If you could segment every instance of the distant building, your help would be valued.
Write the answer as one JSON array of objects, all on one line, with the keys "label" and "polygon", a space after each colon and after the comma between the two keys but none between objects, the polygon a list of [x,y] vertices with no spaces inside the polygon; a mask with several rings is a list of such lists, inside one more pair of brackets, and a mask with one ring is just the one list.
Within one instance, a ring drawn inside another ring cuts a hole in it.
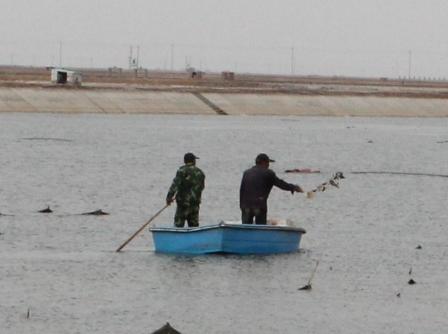
[{"label": "distant building", "polygon": [[80,86],[82,82],[82,75],[80,72],[72,71],[73,70],[57,69],[57,68],[51,70],[51,80],[53,83],[60,84],[67,84],[76,86]]},{"label": "distant building", "polygon": [[234,80],[235,76],[235,73],[233,72],[225,71],[221,73],[221,75],[222,79],[227,80]]},{"label": "distant building", "polygon": [[186,72],[187,72],[190,78],[197,79],[202,79],[205,74],[205,72],[199,71],[194,68],[195,67],[187,66],[186,68]]}]

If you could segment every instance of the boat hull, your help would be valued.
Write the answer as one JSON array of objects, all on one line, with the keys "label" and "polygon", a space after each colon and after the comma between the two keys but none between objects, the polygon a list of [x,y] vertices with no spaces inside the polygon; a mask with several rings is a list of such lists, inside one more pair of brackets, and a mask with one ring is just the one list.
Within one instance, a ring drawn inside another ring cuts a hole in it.
[{"label": "boat hull", "polygon": [[212,253],[255,254],[270,254],[294,252],[299,249],[302,234],[306,233],[304,229],[284,226],[256,225],[230,224],[222,223],[221,224],[194,228],[150,228],[154,238],[155,251],[161,253],[186,254],[190,254],[194,255]]}]

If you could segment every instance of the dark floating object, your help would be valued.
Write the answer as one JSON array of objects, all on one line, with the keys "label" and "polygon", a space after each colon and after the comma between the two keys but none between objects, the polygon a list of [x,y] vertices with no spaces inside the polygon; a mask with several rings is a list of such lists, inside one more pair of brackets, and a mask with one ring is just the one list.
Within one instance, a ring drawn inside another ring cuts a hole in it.
[{"label": "dark floating object", "polygon": [[5,216],[13,216],[15,215],[5,214],[4,214],[0,212],[0,217]]},{"label": "dark floating object", "polygon": [[419,245],[415,248],[419,250],[423,248],[421,247],[423,246]]},{"label": "dark floating object", "polygon": [[408,282],[409,285],[413,285],[416,284],[416,281],[415,281],[411,278]]},{"label": "dark floating object", "polygon": [[298,289],[299,290],[303,290],[301,291],[307,290],[311,290],[312,288],[311,284],[308,284],[304,286]]},{"label": "dark floating object", "polygon": [[342,172],[336,172],[334,178],[334,180],[345,179],[345,177]]},{"label": "dark floating object", "polygon": [[396,297],[400,298],[401,297],[401,293],[397,293],[396,296]]},{"label": "dark floating object", "polygon": [[312,273],[308,281],[307,285],[304,286],[298,289],[300,291],[307,291],[312,290],[312,286],[311,283],[317,270],[317,268],[319,264],[319,260],[315,262],[317,263],[316,264]]},{"label": "dark floating object", "polygon": [[90,212],[82,213],[82,215],[94,215],[98,216],[103,215],[109,215],[109,213],[105,212],[100,209],[95,211]]},{"label": "dark floating object", "polygon": [[320,170],[313,170],[309,168],[304,168],[302,169],[296,168],[294,169],[290,169],[283,171],[286,173],[306,173],[304,174],[313,173],[320,173]]},{"label": "dark floating object", "polygon": [[445,141],[438,141],[437,143],[439,144],[448,143],[448,140],[443,140]]},{"label": "dark floating object", "polygon": [[409,271],[409,275],[413,274],[412,273],[412,266]]},{"label": "dark floating object", "polygon": [[448,178],[448,174],[439,174],[423,173],[403,172],[383,171],[353,171],[350,173],[355,174],[372,174],[391,175],[397,175],[416,176],[420,176],[437,177],[441,177]]},{"label": "dark floating object", "polygon": [[368,140],[368,143],[373,143],[373,140]]},{"label": "dark floating object", "polygon": [[54,141],[67,142],[71,142],[74,140],[62,138],[58,138],[40,137],[30,137],[28,138],[21,138],[22,140],[37,141]]},{"label": "dark floating object", "polygon": [[47,208],[42,210],[37,211],[40,213],[51,213],[53,212],[48,205]]},{"label": "dark floating object", "polygon": [[30,319],[30,308],[27,309],[26,319]]},{"label": "dark floating object", "polygon": [[180,332],[175,329],[167,322],[164,326],[157,330],[151,333],[154,334],[181,334]]},{"label": "dark floating object", "polygon": [[329,185],[339,188],[339,180],[344,179],[346,179],[345,178],[342,172],[336,172],[332,178],[328,181],[321,184],[314,189],[310,191],[309,190],[306,194],[308,199],[314,198],[316,192],[321,191],[319,192],[323,192],[328,188],[328,184]]},{"label": "dark floating object", "polygon": [[337,188],[339,188],[339,184],[335,181],[333,180],[331,180],[329,181],[330,185],[331,185]]}]

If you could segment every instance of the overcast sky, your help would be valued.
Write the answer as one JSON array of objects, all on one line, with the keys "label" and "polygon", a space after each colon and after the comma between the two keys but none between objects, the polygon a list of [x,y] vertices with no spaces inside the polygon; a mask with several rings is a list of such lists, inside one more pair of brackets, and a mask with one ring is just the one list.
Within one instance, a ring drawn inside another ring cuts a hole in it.
[{"label": "overcast sky", "polygon": [[62,41],[62,66],[128,67],[129,45],[140,46],[140,65],[147,68],[171,69],[171,55],[174,69],[184,69],[186,64],[205,70],[269,73],[285,73],[330,75],[381,76],[408,76],[410,57],[412,61],[411,71],[413,76],[448,77],[448,0],[127,0],[0,0],[0,64],[31,65],[59,65],[59,48]]}]

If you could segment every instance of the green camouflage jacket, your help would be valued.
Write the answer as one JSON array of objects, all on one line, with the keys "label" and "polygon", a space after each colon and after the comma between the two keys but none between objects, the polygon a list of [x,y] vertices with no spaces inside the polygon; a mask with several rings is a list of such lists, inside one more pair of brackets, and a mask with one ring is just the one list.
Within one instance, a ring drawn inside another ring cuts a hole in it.
[{"label": "green camouflage jacket", "polygon": [[176,201],[178,205],[187,206],[198,206],[201,202],[201,195],[204,188],[205,180],[205,176],[203,172],[199,168],[192,164],[186,164],[178,169],[178,170],[170,188],[167,195],[167,199],[171,199],[176,194]]}]

